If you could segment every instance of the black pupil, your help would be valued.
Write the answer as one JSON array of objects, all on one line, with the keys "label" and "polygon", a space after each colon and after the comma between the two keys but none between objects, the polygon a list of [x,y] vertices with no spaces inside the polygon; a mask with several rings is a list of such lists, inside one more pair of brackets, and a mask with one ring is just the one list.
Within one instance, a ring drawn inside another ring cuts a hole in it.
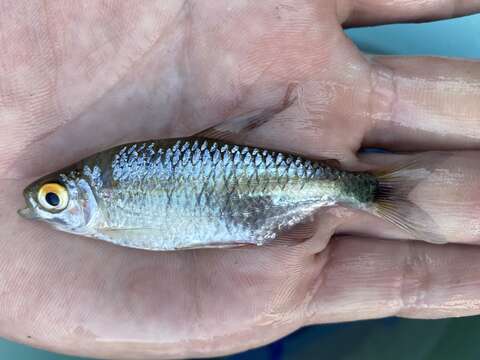
[{"label": "black pupil", "polygon": [[56,194],[52,192],[48,192],[50,193],[47,193],[45,199],[48,204],[52,206],[58,206],[60,202],[59,196]]}]

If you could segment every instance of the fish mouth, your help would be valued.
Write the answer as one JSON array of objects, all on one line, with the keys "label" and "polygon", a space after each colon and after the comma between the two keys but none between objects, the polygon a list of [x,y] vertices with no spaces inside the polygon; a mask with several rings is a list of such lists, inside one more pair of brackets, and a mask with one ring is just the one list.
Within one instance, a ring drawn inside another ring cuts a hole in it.
[{"label": "fish mouth", "polygon": [[34,220],[39,219],[39,217],[33,209],[29,207],[24,207],[26,208],[20,209],[17,212],[22,218],[30,220]]}]

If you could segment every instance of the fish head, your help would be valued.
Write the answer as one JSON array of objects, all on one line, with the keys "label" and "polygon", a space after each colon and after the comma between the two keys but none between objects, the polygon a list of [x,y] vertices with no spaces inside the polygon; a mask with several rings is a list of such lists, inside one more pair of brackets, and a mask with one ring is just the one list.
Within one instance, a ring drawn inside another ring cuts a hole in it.
[{"label": "fish head", "polygon": [[18,210],[19,215],[26,219],[37,220],[47,223],[57,229],[63,231],[76,234],[86,235],[91,232],[92,224],[96,218],[98,208],[96,199],[90,183],[86,179],[72,175],[69,176],[61,173],[48,176],[40,179],[32,183],[25,188],[23,192],[26,204],[25,208]]}]

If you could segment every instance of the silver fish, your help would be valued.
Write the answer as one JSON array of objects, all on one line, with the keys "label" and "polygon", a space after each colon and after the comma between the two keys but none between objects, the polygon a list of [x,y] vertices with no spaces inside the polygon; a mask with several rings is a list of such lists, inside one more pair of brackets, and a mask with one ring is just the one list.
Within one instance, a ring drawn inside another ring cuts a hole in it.
[{"label": "silver fish", "polygon": [[402,228],[416,238],[432,239],[428,229],[432,221],[424,212],[408,200],[408,194],[419,181],[411,167],[419,167],[417,163],[407,164],[384,172],[364,173],[343,171],[330,161],[317,161],[294,155],[212,139],[204,136],[213,135],[226,139],[266,119],[264,112],[252,117],[248,116],[234,122],[234,126],[224,125],[202,133],[196,137],[150,141],[122,145],[91,156],[67,168],[42,178],[27,187],[24,192],[27,207],[19,212],[23,217],[45,221],[59,230],[102,240],[123,246],[151,250],[169,250],[212,247],[227,247],[248,244],[262,245],[272,241],[282,233],[307,220],[320,208],[341,205],[370,212]]}]

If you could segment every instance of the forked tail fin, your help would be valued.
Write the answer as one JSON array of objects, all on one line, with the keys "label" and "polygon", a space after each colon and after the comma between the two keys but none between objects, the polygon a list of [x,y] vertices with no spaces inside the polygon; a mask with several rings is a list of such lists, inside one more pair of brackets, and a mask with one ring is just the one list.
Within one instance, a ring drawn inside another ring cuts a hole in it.
[{"label": "forked tail fin", "polygon": [[439,226],[429,214],[409,199],[409,196],[415,187],[422,181],[429,177],[433,172],[438,161],[435,161],[436,157],[429,154],[425,154],[417,157],[412,160],[393,167],[376,172],[374,174],[378,182],[378,186],[373,206],[371,212],[402,229],[416,239],[436,243],[443,243],[447,242],[445,238],[440,231]]}]

